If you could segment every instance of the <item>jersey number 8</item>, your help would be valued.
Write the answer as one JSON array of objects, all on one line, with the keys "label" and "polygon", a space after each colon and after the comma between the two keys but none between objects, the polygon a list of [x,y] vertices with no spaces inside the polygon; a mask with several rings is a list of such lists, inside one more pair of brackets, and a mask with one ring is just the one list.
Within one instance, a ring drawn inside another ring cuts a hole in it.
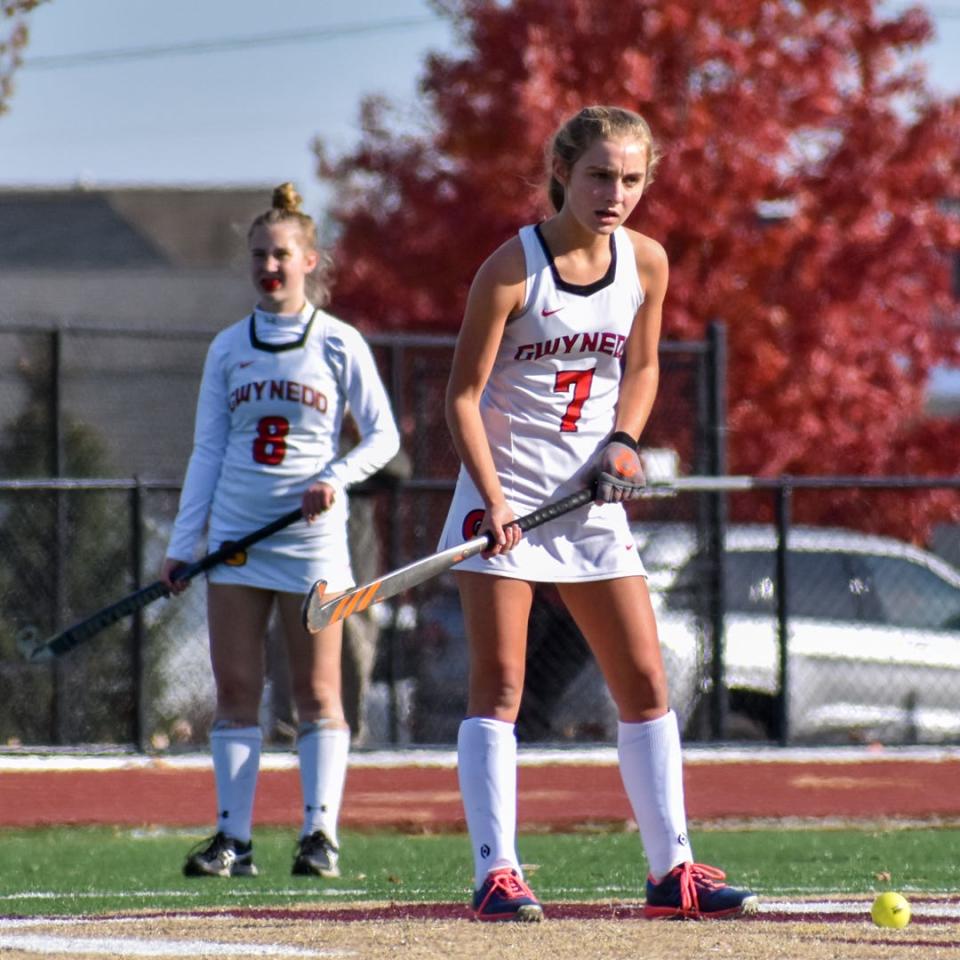
[{"label": "jersey number 8", "polygon": [[257,425],[257,435],[253,442],[253,458],[255,462],[271,466],[279,465],[284,459],[287,448],[285,438],[289,432],[289,422],[286,418],[277,416],[268,416],[260,419]]}]

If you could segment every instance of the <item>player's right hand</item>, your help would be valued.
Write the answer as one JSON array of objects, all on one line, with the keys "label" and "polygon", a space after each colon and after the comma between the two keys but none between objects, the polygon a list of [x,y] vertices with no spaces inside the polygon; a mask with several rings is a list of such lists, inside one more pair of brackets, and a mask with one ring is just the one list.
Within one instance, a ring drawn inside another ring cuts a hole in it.
[{"label": "player's right hand", "polygon": [[161,571],[160,578],[171,594],[179,594],[186,590],[190,584],[190,580],[172,580],[171,576],[174,570],[187,565],[188,561],[175,558],[167,557],[164,561]]},{"label": "player's right hand", "polygon": [[304,516],[310,524],[321,514],[330,509],[336,500],[336,490],[332,485],[322,481],[318,481],[310,486],[304,494],[301,507]]},{"label": "player's right hand", "polygon": [[511,508],[505,502],[488,507],[478,532],[481,535],[488,533],[492,535],[494,542],[494,547],[481,553],[482,557],[487,558],[508,552],[522,539],[522,532],[515,522],[516,517]]}]

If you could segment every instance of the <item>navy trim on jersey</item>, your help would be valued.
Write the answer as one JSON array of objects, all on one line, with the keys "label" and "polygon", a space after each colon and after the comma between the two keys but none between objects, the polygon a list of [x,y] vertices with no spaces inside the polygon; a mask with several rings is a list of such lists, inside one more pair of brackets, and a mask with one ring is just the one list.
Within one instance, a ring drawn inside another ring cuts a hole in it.
[{"label": "navy trim on jersey", "polygon": [[273,344],[262,341],[257,337],[255,326],[255,314],[251,313],[249,320],[249,333],[251,346],[255,349],[273,353],[277,353],[289,350],[303,348],[318,312],[316,307],[301,335],[297,340],[282,344]]},{"label": "navy trim on jersey", "polygon": [[593,283],[581,285],[568,282],[561,278],[555,264],[553,256],[541,231],[540,224],[536,224],[533,228],[549,264],[556,288],[565,292],[580,296],[588,296],[613,284],[616,276],[617,256],[617,247],[615,242],[614,233],[609,236],[611,259],[608,269],[603,277]]}]

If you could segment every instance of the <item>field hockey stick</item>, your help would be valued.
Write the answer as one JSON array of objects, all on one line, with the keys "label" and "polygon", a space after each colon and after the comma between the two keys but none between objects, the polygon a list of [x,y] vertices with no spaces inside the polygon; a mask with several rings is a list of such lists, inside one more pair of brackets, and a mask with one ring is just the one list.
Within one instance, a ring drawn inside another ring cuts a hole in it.
[{"label": "field hockey stick", "polygon": [[[492,535],[488,533],[434,554],[391,572],[378,579],[353,588],[325,602],[326,581],[321,579],[312,586],[303,604],[303,622],[308,630],[316,631],[416,586],[450,569],[464,560],[492,547]],[[685,477],[662,483],[652,483],[643,490],[642,497],[670,496],[685,490],[713,492],[751,489],[752,478],[739,476],[719,477]],[[546,505],[514,522],[525,532],[592,501],[595,495],[595,485]]]},{"label": "field hockey stick", "polygon": [[[157,580],[110,605],[37,645],[27,633],[18,638],[20,653],[31,662],[45,662],[64,654],[90,639],[112,624],[141,609],[161,597],[169,596],[169,589],[162,580]],[[302,517],[301,509],[297,508],[238,540],[225,542],[221,547],[198,560],[175,569],[170,579],[180,582],[185,582],[243,552],[250,546],[287,527]]]},{"label": "field hockey stick", "polygon": [[[303,606],[303,621],[308,630],[316,631],[413,587],[444,572],[459,563],[493,546],[493,535],[488,533],[414,562],[387,574],[381,578],[351,589],[324,603],[323,597],[326,589],[326,580],[318,580],[310,590]],[[595,488],[591,486],[577,491],[557,501],[548,504],[514,522],[525,532],[593,501]]]}]

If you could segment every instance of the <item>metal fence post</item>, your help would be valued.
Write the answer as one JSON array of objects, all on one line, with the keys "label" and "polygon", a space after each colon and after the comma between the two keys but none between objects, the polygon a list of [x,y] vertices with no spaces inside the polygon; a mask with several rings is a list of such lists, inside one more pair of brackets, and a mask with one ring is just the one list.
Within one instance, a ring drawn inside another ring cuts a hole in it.
[{"label": "metal fence post", "polygon": [[789,585],[788,536],[791,523],[792,499],[793,488],[789,477],[782,477],[775,494],[775,507],[777,536],[775,585],[778,651],[778,679],[779,695],[777,701],[777,735],[780,745],[786,746],[790,739],[789,709],[790,691],[788,645],[789,623]]},{"label": "metal fence post", "polygon": [[[729,702],[725,679],[725,666],[724,662],[726,587],[725,538],[728,515],[727,496],[721,490],[705,494],[708,549],[711,573],[709,588],[709,618],[712,640],[711,672],[710,733],[712,740],[722,740],[726,736]],[[727,474],[726,425],[726,338],[724,324],[714,321],[707,327],[709,349],[706,438],[708,475],[721,476]]]},{"label": "metal fence post", "polygon": [[[133,706],[131,717],[131,735],[133,744],[140,753],[145,752],[146,708],[144,693],[145,660],[144,653],[145,632],[143,628],[143,610],[139,609],[134,613],[130,639],[130,653]],[[130,491],[130,557],[131,577],[134,590],[138,590],[143,586],[142,485],[139,477],[134,477],[135,481]]]},{"label": "metal fence post", "polygon": [[[388,739],[391,744],[399,743],[400,719],[400,706],[397,686],[399,669],[400,653],[398,649],[400,604],[399,598],[392,603],[391,615],[386,630],[387,652],[386,658],[388,697]],[[393,344],[391,350],[391,383],[395,420],[401,425],[405,413],[402,369],[406,352],[402,344]],[[392,508],[390,512],[389,532],[390,542],[388,550],[389,564],[388,569],[393,569],[398,565],[396,553],[401,535],[401,519],[398,510]],[[392,499],[396,493],[390,493]]]},{"label": "metal fence post", "polygon": [[[63,333],[59,327],[50,331],[50,365],[48,421],[50,475],[55,478],[63,478],[65,471],[65,455],[62,416],[62,355]],[[53,561],[51,565],[53,572],[53,605],[55,622],[62,623],[67,619],[67,585],[66,564],[67,526],[67,492],[58,488],[54,493]],[[52,686],[51,709],[51,727],[54,743],[62,745],[68,742],[67,729],[66,681],[64,664],[56,660],[51,666]]]}]

